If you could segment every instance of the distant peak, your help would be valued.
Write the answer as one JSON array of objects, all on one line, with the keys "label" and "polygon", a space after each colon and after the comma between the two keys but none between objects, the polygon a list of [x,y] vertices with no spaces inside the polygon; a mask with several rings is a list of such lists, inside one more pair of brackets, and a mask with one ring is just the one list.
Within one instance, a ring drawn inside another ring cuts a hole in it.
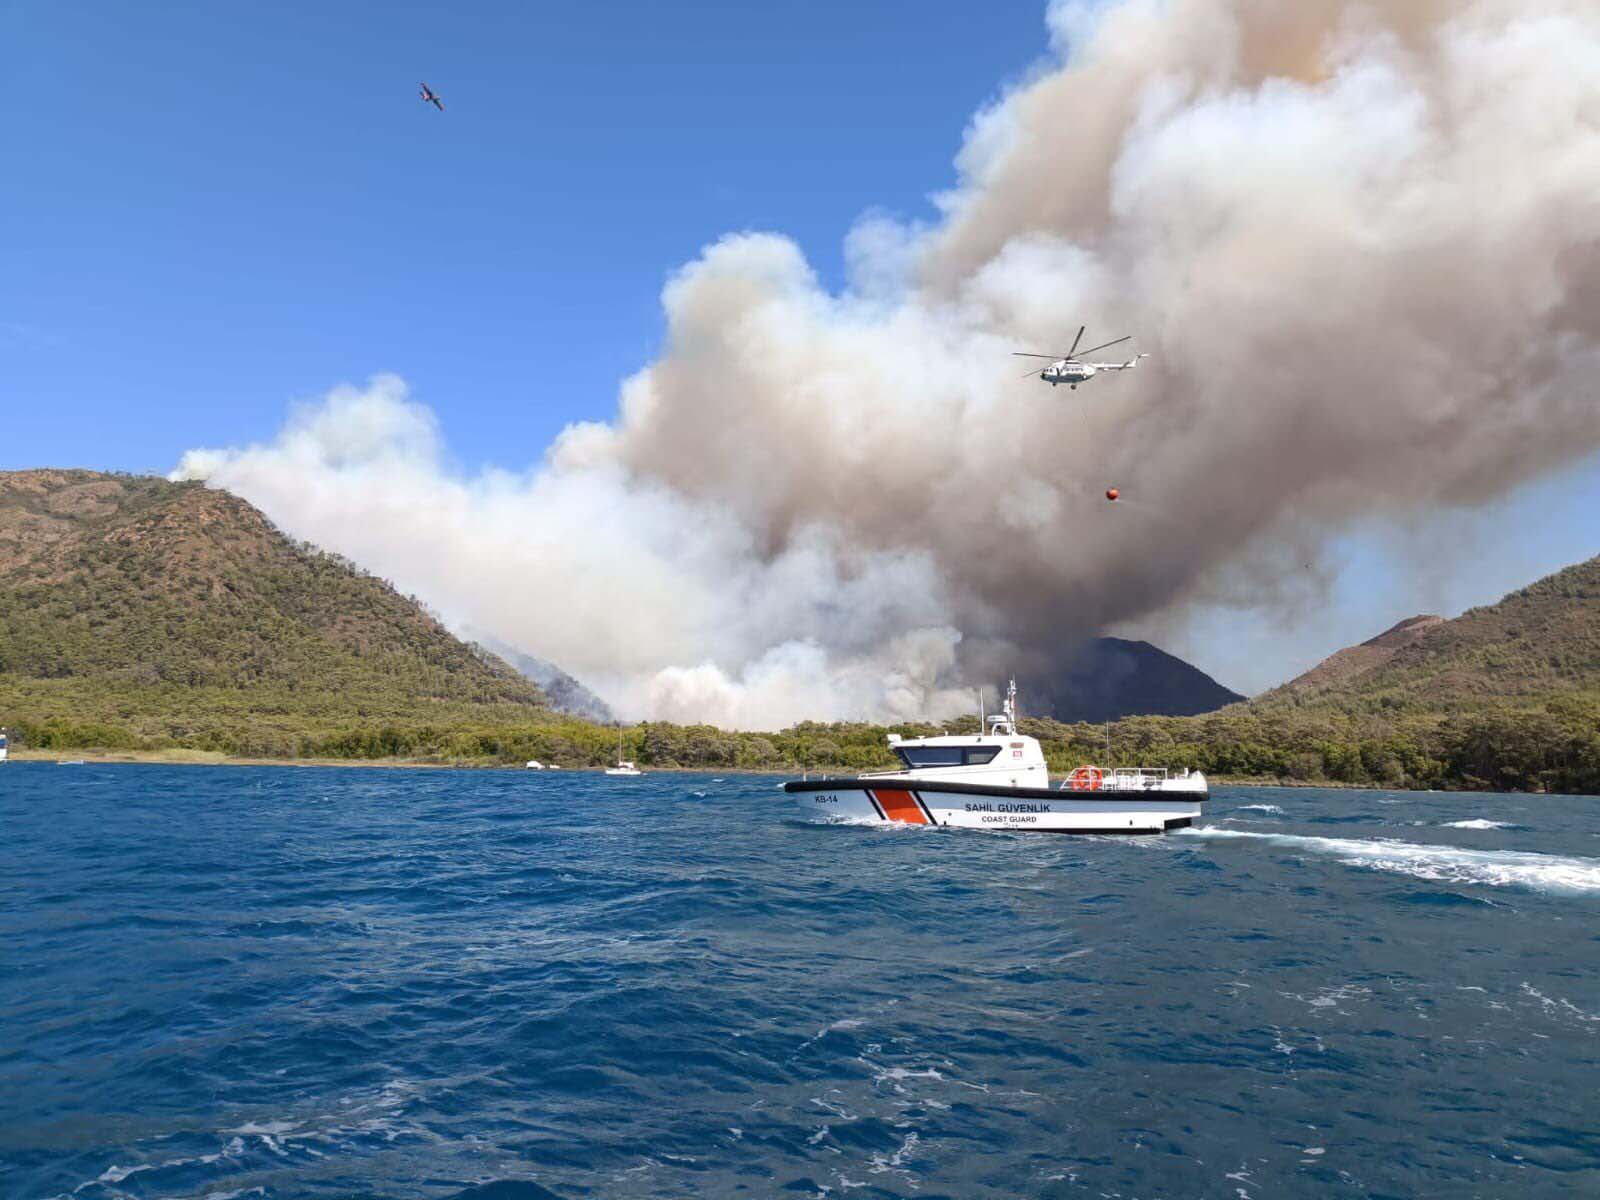
[{"label": "distant peak", "polygon": [[1431,614],[1423,614],[1410,617],[1401,621],[1379,635],[1363,643],[1366,646],[1387,646],[1410,640],[1431,627],[1444,623],[1444,617]]}]

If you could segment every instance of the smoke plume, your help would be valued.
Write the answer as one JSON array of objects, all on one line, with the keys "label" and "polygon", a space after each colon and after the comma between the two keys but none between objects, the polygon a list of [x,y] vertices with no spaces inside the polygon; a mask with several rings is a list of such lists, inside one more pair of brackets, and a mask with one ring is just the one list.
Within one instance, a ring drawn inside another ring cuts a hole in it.
[{"label": "smoke plume", "polygon": [[[345,553],[424,597],[447,617],[562,665],[624,713],[767,727],[803,718],[938,715],[970,704],[963,680],[991,679],[1018,658],[1053,660],[1110,625],[1171,614],[1195,603],[1291,604],[1322,541],[1364,517],[1475,507],[1600,446],[1593,380],[1600,365],[1600,9],[1590,0],[1406,0],[1126,0],[1050,8],[1054,60],[973,120],[934,223],[865,219],[848,237],[851,284],[839,294],[822,287],[794,242],[770,233],[727,236],[678,272],[663,290],[667,340],[661,357],[624,383],[615,420],[569,427],[534,469],[461,478],[444,469],[435,421],[389,376],[296,413],[271,445],[189,453],[176,474],[205,478],[255,501],[288,529]],[[1080,322],[1101,340],[1132,332],[1150,360],[1072,393],[1024,380],[1012,350],[1063,350]],[[1108,506],[1102,492],[1114,483],[1133,504]]]}]

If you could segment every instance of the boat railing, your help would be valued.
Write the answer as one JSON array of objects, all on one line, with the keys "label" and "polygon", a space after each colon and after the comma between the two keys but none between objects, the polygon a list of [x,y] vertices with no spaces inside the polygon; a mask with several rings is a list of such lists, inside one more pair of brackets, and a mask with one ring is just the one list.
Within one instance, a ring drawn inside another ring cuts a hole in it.
[{"label": "boat railing", "polygon": [[[1060,786],[1061,790],[1103,790],[1121,791],[1160,790],[1169,778],[1185,778],[1188,774],[1187,769],[1174,777],[1167,768],[1137,767],[1100,767],[1089,765],[1068,773]],[[1078,786],[1074,787],[1074,778],[1079,778]],[[1085,777],[1079,777],[1078,772],[1088,773]]]},{"label": "boat railing", "polygon": [[1115,768],[1110,776],[1120,780],[1126,779],[1135,782],[1143,782],[1147,780],[1158,782],[1165,781],[1168,777],[1169,773],[1167,768],[1135,767],[1137,768]]}]

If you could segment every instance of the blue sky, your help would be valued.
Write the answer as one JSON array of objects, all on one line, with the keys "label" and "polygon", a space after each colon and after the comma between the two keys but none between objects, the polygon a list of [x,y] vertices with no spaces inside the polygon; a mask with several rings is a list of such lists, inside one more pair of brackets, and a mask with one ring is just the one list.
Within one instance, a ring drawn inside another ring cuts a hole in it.
[{"label": "blue sky", "polygon": [[[436,412],[460,467],[528,467],[568,421],[612,415],[619,381],[654,357],[661,334],[659,291],[668,275],[725,232],[769,228],[794,238],[830,284],[840,282],[842,237],[867,210],[932,217],[928,196],[955,181],[951,161],[970,116],[1045,54],[1044,0],[949,4],[828,0],[692,4],[163,3],[152,5],[0,0],[0,67],[8,83],[0,178],[0,470],[49,464],[166,472],[186,449],[268,439],[290,403],[392,371]],[[1264,627],[1256,617],[1212,613],[1166,642],[1235,686],[1253,689],[1421,607],[1452,613],[1599,550],[1600,463],[1589,461],[1449,527],[1460,540],[1419,592],[1394,569],[1416,547],[1385,527],[1354,530],[1336,550],[1344,569],[1329,607],[1295,630]],[[421,78],[443,94],[443,115],[416,99]]]},{"label": "blue sky", "polygon": [[[401,374],[438,413],[461,465],[525,466],[569,419],[610,414],[619,380],[651,358],[660,336],[659,290],[667,275],[723,232],[751,228],[784,230],[800,242],[827,279],[839,278],[841,237],[865,209],[930,214],[926,195],[953,182],[951,159],[969,115],[1044,52],[1043,6],[1036,0],[974,5],[817,2],[654,4],[193,3],[128,4],[0,1],[0,48],[9,104],[0,137],[0,398],[6,409],[0,467],[70,464],[165,471],[185,448],[270,436],[288,403],[383,370]],[[443,115],[415,98],[420,78],[443,94]]]}]

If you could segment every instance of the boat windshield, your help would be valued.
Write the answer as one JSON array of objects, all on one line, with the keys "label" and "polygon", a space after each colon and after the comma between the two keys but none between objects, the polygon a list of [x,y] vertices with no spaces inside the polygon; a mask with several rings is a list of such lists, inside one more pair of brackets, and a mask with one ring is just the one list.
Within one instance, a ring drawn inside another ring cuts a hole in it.
[{"label": "boat windshield", "polygon": [[993,760],[999,752],[999,746],[972,746],[947,745],[943,746],[896,746],[895,752],[907,768],[943,767],[984,764]]}]

